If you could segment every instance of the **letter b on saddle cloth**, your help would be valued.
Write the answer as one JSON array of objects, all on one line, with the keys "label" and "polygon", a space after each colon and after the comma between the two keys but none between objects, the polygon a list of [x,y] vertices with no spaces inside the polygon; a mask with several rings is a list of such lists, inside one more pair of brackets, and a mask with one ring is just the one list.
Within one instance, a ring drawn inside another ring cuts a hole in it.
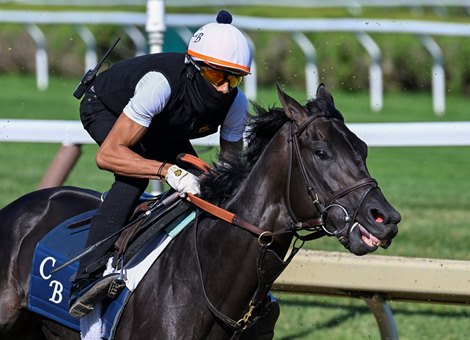
[{"label": "letter b on saddle cloth", "polygon": [[[126,287],[115,300],[104,300],[102,309],[103,331],[103,338],[112,338],[113,330],[117,324],[120,313],[130,295],[146,272],[166,247],[195,217],[195,211],[191,204],[181,199],[177,192],[171,191],[156,197],[146,195],[141,198],[142,202],[137,207],[130,221],[116,243],[119,255],[114,257],[119,261],[119,265],[124,267],[126,278]],[[81,253],[84,249],[89,229],[89,222],[97,210],[92,210],[72,217],[55,227],[37,244],[33,260],[28,301],[28,309],[80,332],[80,320],[69,316],[69,298],[71,286],[71,278],[78,269],[78,260],[73,261],[76,255]],[[58,266],[63,266],[67,261],[71,263],[57,271]],[[114,254],[109,254],[108,258]]]}]

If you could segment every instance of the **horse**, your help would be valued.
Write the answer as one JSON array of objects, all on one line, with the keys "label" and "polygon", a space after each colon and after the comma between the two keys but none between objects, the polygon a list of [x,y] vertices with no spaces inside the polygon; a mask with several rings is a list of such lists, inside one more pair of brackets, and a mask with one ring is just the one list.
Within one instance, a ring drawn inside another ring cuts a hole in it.
[{"label": "horse", "polygon": [[[378,247],[387,248],[397,234],[400,215],[385,198],[376,181],[371,177],[366,165],[367,145],[346,126],[342,115],[336,108],[331,93],[321,83],[314,98],[302,105],[277,86],[281,107],[264,108],[253,102],[256,114],[250,117],[246,137],[246,146],[243,157],[216,161],[209,171],[201,176],[201,198],[237,217],[228,221],[197,208],[197,217],[172,243],[152,266],[125,306],[114,339],[223,339],[238,338],[257,321],[256,311],[269,292],[272,284],[304,242],[326,236],[335,237],[350,252],[359,256],[375,251]],[[101,196],[93,190],[64,186],[34,191],[18,199],[0,210],[0,339],[80,339],[79,333],[47,318],[37,315],[26,308],[31,261],[36,243],[52,228],[69,217],[98,208]]]}]

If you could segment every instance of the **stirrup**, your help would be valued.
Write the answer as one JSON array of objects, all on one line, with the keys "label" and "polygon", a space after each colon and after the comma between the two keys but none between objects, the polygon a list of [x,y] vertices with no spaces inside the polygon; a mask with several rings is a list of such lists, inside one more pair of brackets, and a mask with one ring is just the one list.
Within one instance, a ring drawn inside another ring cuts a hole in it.
[{"label": "stirrup", "polygon": [[73,318],[81,318],[93,310],[94,306],[108,296],[111,297],[117,297],[118,293],[118,289],[114,288],[113,290],[114,294],[108,294],[109,289],[113,286],[114,282],[118,281],[118,287],[122,289],[126,285],[119,284],[122,280],[119,273],[114,273],[109,275],[108,275],[101,278],[84,287],[71,297],[69,313]]}]

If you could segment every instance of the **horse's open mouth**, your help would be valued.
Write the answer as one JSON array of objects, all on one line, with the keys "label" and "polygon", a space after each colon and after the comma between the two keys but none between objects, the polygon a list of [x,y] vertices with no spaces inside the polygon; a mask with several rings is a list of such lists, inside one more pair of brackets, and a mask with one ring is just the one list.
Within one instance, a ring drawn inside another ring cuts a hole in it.
[{"label": "horse's open mouth", "polygon": [[351,234],[357,226],[360,232],[361,239],[367,246],[371,247],[376,248],[380,246],[386,246],[386,242],[379,239],[372,234],[358,222],[355,222],[351,229]]}]

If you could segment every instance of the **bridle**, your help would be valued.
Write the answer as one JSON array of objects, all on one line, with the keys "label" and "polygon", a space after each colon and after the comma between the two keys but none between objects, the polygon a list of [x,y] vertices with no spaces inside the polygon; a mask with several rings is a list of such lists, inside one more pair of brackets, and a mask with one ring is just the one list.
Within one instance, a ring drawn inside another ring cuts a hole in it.
[{"label": "bridle", "polygon": [[[286,204],[289,214],[294,223],[292,225],[280,230],[271,232],[254,225],[234,214],[224,209],[218,207],[200,198],[191,194],[187,194],[186,199],[199,208],[218,218],[258,236],[258,243],[263,246],[269,246],[273,241],[275,236],[291,234],[302,241],[312,240],[326,235],[333,236],[337,236],[344,245],[344,239],[340,237],[343,232],[352,228],[355,219],[365,199],[372,190],[378,187],[377,181],[372,178],[365,178],[358,181],[327,196],[322,191],[315,178],[308,170],[300,152],[299,141],[299,137],[309,124],[321,117],[326,117],[323,115],[309,116],[296,130],[294,121],[288,121],[289,127],[289,133],[288,142],[291,146],[289,150],[288,160]],[[320,216],[309,220],[302,220],[296,216],[291,204],[291,191],[292,173],[294,161],[294,155],[296,156],[305,185],[307,194],[318,211]],[[368,187],[357,204],[356,209],[351,213],[343,206],[337,202],[337,200],[363,187]],[[345,225],[341,229],[333,231],[329,231],[326,226],[326,222],[328,218],[328,212],[334,208],[338,208],[343,212]],[[303,236],[297,233],[302,230],[306,230],[312,233]],[[327,197],[323,203],[319,197]],[[200,170],[207,171],[203,166]]]},{"label": "bridle", "polygon": [[[341,243],[347,244],[347,238],[343,235],[346,230],[346,236],[352,227],[359,210],[368,194],[374,189],[378,187],[377,181],[372,178],[365,178],[358,181],[327,196],[322,191],[315,178],[308,169],[301,154],[299,144],[299,138],[302,133],[312,122],[325,115],[314,115],[307,118],[301,125],[296,128],[293,120],[289,121],[289,135],[288,142],[291,146],[289,150],[287,180],[287,208],[291,217],[294,222],[293,230],[296,237],[302,240],[312,240],[326,235],[333,236],[337,236]],[[306,191],[313,204],[320,214],[319,218],[302,221],[297,217],[291,205],[291,190],[292,172],[294,161],[294,155],[299,165],[300,171],[306,187]],[[337,202],[337,200],[363,187],[368,187],[361,197],[357,205],[355,210],[351,213],[343,206]],[[333,231],[328,230],[326,226],[329,211],[334,208],[340,209],[344,215],[344,226]],[[311,233],[307,235],[299,235],[299,230],[309,230]],[[326,197],[323,203],[320,197]]]}]

